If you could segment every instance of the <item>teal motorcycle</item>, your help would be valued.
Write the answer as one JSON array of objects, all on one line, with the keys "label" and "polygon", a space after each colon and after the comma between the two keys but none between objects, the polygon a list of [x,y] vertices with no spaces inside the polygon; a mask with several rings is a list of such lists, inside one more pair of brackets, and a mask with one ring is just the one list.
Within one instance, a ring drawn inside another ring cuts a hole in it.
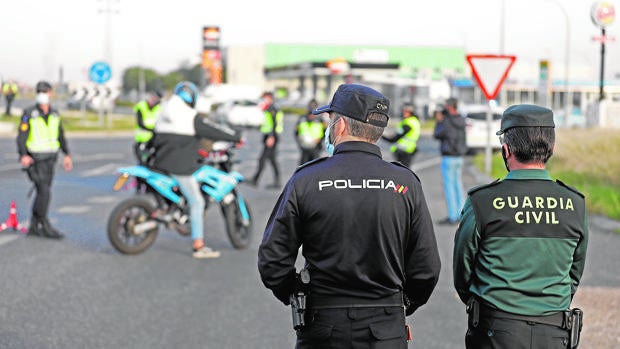
[{"label": "teal motorcycle", "polygon": [[[183,235],[189,235],[191,231],[190,224],[189,206],[182,194],[175,179],[167,174],[158,172],[145,166],[132,166],[117,169],[119,175],[113,187],[116,192],[127,186],[131,177],[144,188],[144,194],[125,199],[113,209],[109,217],[107,227],[108,239],[114,248],[123,254],[138,254],[149,248],[154,242],[162,225]],[[215,151],[201,152],[203,164],[193,175],[200,185],[206,202],[205,212],[212,204],[218,204],[224,219],[227,235],[235,249],[244,249],[249,246],[252,236],[252,219],[250,209],[238,189],[238,184],[245,179],[240,173],[232,170],[233,145],[226,143]]]}]

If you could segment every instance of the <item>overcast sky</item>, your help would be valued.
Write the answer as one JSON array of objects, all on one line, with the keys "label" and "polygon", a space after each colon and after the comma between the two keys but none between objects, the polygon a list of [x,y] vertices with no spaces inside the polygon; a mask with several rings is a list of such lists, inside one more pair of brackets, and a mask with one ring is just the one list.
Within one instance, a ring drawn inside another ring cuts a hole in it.
[{"label": "overcast sky", "polygon": [[[119,77],[127,66],[142,65],[164,73],[177,68],[182,61],[198,60],[201,48],[201,30],[204,25],[220,25],[222,46],[276,43],[387,45],[396,46],[453,46],[465,48],[467,53],[501,53],[500,7],[504,1],[505,11],[503,53],[517,55],[517,65],[536,65],[540,59],[550,59],[553,69],[560,69],[565,59],[566,23],[562,8],[568,13],[570,25],[570,62],[574,69],[597,81],[600,61],[600,44],[593,42],[592,37],[601,33],[590,20],[590,10],[594,0],[387,0],[364,2],[341,0],[286,1],[282,0],[180,0],[174,1],[116,0],[15,0],[3,2],[0,12],[0,76],[5,79],[13,78],[32,84],[41,79],[58,80],[58,67],[63,66],[66,80],[86,80],[89,66],[96,61],[105,59],[107,32],[110,39],[111,63],[115,77]],[[620,42],[607,44],[606,71],[612,75],[619,71]],[[607,28],[608,35],[617,36],[620,24],[614,23]],[[106,25],[106,7],[112,7],[110,26]],[[617,8],[617,1],[611,1]]]}]

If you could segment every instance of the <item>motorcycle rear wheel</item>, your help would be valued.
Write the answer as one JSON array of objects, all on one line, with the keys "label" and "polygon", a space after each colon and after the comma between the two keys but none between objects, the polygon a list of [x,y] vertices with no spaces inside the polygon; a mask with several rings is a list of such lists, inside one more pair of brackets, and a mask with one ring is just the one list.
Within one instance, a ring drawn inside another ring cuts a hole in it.
[{"label": "motorcycle rear wheel", "polygon": [[120,252],[124,254],[138,254],[144,251],[150,247],[156,239],[159,229],[158,222],[155,227],[139,234],[134,230],[137,224],[143,223],[152,220],[151,216],[155,208],[151,202],[144,198],[136,197],[132,197],[121,202],[114,208],[109,217],[107,227],[108,238],[113,247]]}]

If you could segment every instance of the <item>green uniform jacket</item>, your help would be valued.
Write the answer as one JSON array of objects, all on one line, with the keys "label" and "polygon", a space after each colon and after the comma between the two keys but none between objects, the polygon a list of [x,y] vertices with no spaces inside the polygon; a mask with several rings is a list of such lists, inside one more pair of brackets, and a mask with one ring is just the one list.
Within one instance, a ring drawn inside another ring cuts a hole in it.
[{"label": "green uniform jacket", "polygon": [[553,182],[546,170],[514,170],[509,172],[504,180],[470,190],[462,212],[461,223],[456,233],[453,258],[453,271],[454,285],[463,303],[473,295],[487,306],[511,313],[532,316],[544,316],[568,309],[578,286],[584,269],[588,236],[585,202],[582,194],[558,181]]}]

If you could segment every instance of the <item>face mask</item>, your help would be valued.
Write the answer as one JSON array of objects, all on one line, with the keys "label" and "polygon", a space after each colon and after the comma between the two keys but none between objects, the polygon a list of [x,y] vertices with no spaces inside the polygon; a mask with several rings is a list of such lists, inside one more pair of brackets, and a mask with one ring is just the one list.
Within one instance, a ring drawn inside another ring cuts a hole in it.
[{"label": "face mask", "polygon": [[45,105],[49,104],[49,94],[47,93],[37,93],[35,99],[36,103],[40,105]]},{"label": "face mask", "polygon": [[326,128],[324,136],[324,142],[325,148],[327,152],[330,156],[333,155],[334,151],[334,144],[331,143],[331,137],[330,137],[332,125],[331,124]]}]

